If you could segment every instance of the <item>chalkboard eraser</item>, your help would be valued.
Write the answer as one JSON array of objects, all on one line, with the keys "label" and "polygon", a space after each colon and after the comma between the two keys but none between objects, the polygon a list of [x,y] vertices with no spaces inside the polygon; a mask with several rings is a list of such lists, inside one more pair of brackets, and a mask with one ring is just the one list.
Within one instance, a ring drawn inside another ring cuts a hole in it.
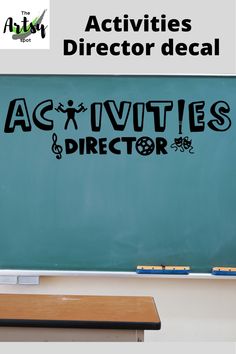
[{"label": "chalkboard eraser", "polygon": [[215,275],[221,275],[232,276],[236,276],[236,268],[228,267],[213,267],[212,270],[212,274]]},{"label": "chalkboard eraser", "polygon": [[136,273],[141,274],[183,274],[189,274],[190,270],[190,267],[188,266],[150,266],[138,265],[136,269]]}]

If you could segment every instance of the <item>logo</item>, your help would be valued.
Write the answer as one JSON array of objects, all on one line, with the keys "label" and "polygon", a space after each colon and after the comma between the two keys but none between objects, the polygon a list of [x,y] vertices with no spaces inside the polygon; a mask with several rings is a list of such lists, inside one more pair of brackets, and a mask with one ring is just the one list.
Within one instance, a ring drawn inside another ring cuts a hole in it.
[{"label": "logo", "polygon": [[49,25],[50,18],[49,14],[50,8],[50,0],[42,0],[36,3],[31,0],[10,0],[0,7],[0,49],[50,49],[50,23]]}]

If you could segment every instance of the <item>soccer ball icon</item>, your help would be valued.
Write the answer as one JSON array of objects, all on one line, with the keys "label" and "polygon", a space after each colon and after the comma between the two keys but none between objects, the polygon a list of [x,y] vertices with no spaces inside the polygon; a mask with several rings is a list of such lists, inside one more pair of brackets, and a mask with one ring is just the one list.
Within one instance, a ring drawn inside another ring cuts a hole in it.
[{"label": "soccer ball icon", "polygon": [[136,143],[136,149],[139,154],[143,156],[146,156],[151,154],[154,150],[155,146],[153,140],[150,138],[145,136],[140,138],[139,138]]}]

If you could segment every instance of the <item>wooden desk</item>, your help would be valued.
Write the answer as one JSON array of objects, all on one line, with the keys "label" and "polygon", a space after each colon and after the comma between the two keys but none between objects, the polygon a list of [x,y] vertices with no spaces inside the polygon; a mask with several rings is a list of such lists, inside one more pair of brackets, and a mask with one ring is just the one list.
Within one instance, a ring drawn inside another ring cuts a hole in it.
[{"label": "wooden desk", "polygon": [[8,294],[0,294],[0,341],[144,341],[144,330],[159,330],[161,326],[160,319],[154,301],[152,297],[127,296],[90,296],[68,295],[40,295]]}]

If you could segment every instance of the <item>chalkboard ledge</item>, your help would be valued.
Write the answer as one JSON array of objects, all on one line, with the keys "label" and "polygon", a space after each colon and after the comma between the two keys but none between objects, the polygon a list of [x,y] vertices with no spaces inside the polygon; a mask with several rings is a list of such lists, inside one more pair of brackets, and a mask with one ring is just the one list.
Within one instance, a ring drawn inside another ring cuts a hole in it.
[{"label": "chalkboard ledge", "polygon": [[210,273],[191,273],[187,275],[180,275],[166,274],[162,275],[158,274],[138,274],[135,272],[111,271],[84,271],[50,270],[31,270],[9,269],[0,269],[0,284],[6,284],[10,283],[15,284],[20,283],[18,278],[24,277],[27,281],[27,277],[44,277],[42,276],[55,277],[91,277],[110,278],[108,277],[117,278],[123,278],[146,279],[154,279],[158,278],[169,279],[196,279],[217,280],[221,279],[228,280],[236,279],[236,276],[214,275]]}]

